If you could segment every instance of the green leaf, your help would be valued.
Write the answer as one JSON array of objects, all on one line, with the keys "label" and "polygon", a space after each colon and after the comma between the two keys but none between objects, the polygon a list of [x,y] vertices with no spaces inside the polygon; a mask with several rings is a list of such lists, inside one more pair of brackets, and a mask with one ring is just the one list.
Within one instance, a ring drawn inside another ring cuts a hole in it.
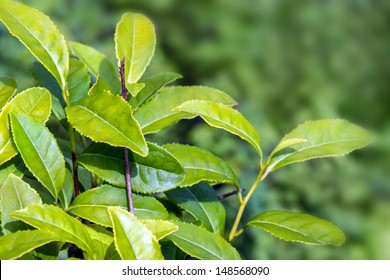
[{"label": "green leaf", "polygon": [[102,76],[97,76],[96,81],[94,84],[90,89],[88,93],[88,95],[92,95],[96,93],[99,93],[105,91],[105,90],[110,91],[110,87],[104,81],[101,77]]},{"label": "green leaf", "polygon": [[144,156],[148,155],[148,148],[138,123],[133,117],[131,108],[127,102],[118,95],[114,95],[107,91],[103,91],[86,97],[79,104],[65,108],[69,123],[81,134],[90,138],[96,142],[103,142],[113,146],[126,147],[134,152]]},{"label": "green leaf", "polygon": [[31,205],[22,210],[16,211],[11,214],[12,217],[19,219],[32,226],[42,230],[47,230],[53,232],[58,238],[57,240],[69,242],[74,244],[89,255],[93,257],[93,246],[91,246],[92,242],[89,233],[88,227],[75,218],[66,213],[60,208],[53,205],[47,205],[43,204],[41,205]]},{"label": "green leaf", "polygon": [[8,176],[8,175],[13,174],[17,176],[22,177],[25,173],[27,169],[24,164],[20,156],[17,156],[5,163],[0,166],[0,186]]},{"label": "green leaf", "polygon": [[65,89],[69,66],[69,55],[66,43],[64,37],[49,17],[45,15],[37,10],[14,1],[2,0],[0,3],[0,19],[7,27],[10,33],[19,39],[29,50],[47,69],[56,79],[63,89]]},{"label": "green leaf", "polygon": [[289,164],[305,161],[310,159],[345,155],[356,149],[362,148],[372,142],[372,137],[367,131],[359,127],[344,120],[321,120],[317,121],[309,121],[302,124],[286,135],[281,141],[281,145],[287,141],[294,141],[291,139],[302,138],[308,140],[291,145],[289,149],[285,149],[273,154],[268,164],[267,172],[273,171]]},{"label": "green leaf", "polygon": [[[151,193],[164,191],[178,186],[184,180],[184,169],[177,160],[169,152],[153,143],[148,143],[148,147],[149,153],[146,157],[142,157],[135,154],[129,156],[132,186],[135,191],[143,193]],[[102,144],[94,144],[89,146],[79,158],[79,162],[88,170],[102,179],[116,186],[125,187],[123,150]]]},{"label": "green leaf", "polygon": [[169,83],[173,82],[177,79],[182,77],[180,74],[167,72],[169,73],[164,73],[156,75],[141,81],[145,86],[138,94],[137,96],[130,99],[129,102],[130,103],[132,107],[137,108],[139,107],[151,98],[156,92]]},{"label": "green leaf", "polygon": [[161,220],[142,220],[141,222],[149,229],[156,238],[158,241],[175,231],[178,230],[178,226],[173,223],[169,221]]},{"label": "green leaf", "polygon": [[83,62],[73,58],[70,58],[70,69],[69,73],[68,80],[69,100],[71,105],[75,105],[79,103],[82,99],[88,95],[89,88],[90,84],[90,77],[88,73],[88,70]]},{"label": "green leaf", "polygon": [[105,259],[106,260],[121,260],[121,258],[115,246],[115,242],[112,242],[108,248],[106,252]]},{"label": "green leaf", "polygon": [[159,245],[156,239],[150,231],[134,216],[130,213],[118,207],[110,207],[109,211],[113,226],[115,244],[118,252],[123,260],[162,260],[164,259]]},{"label": "green leaf", "polygon": [[1,224],[4,234],[8,234],[20,230],[26,230],[27,226],[23,223],[9,216],[13,211],[20,210],[32,204],[41,204],[42,202],[40,197],[37,192],[26,183],[20,178],[13,174],[10,174],[2,185],[0,191],[2,199],[1,202],[2,215]]},{"label": "green leaf", "polygon": [[165,193],[169,199],[170,199],[182,208],[192,214],[196,219],[200,221],[205,228],[210,231],[222,235],[224,234],[226,214],[225,209],[221,202],[219,201],[213,188],[206,184],[200,184],[186,188],[176,188]]},{"label": "green leaf", "polygon": [[193,146],[177,144],[167,144],[162,147],[167,149],[180,163],[184,168],[185,172],[185,180],[180,185],[184,187],[193,185],[202,181],[213,183],[230,183],[239,186],[236,176],[228,163],[206,150]]},{"label": "green leaf", "polygon": [[5,76],[0,76],[0,111],[3,107],[15,93],[17,89],[17,83],[16,79],[11,77]]},{"label": "green leaf", "polygon": [[261,213],[250,220],[245,227],[252,226],[259,228],[285,241],[299,242],[318,245],[331,245],[338,246],[344,243],[345,239],[344,233],[337,227],[328,221],[306,214],[296,213],[275,210]]},{"label": "green leaf", "polygon": [[72,202],[72,198],[74,193],[74,181],[72,173],[67,168],[66,170],[65,177],[63,186],[59,194],[59,199],[61,203],[63,209],[66,210],[68,209],[71,202]]},{"label": "green leaf", "polygon": [[141,14],[133,13],[125,13],[117,25],[115,35],[116,56],[119,61],[125,58],[125,76],[128,90],[134,97],[143,88],[136,84],[136,89],[133,85],[137,83],[145,71],[153,56],[155,47],[156,41],[153,23],[148,18]]},{"label": "green leaf", "polygon": [[0,164],[2,164],[16,155],[17,151],[11,140],[11,133],[9,123],[9,118],[8,116],[10,112],[27,114],[38,122],[45,123],[49,118],[51,111],[51,96],[49,91],[44,88],[30,88],[18,94],[9,101],[4,107],[0,114]]},{"label": "green leaf", "polygon": [[49,90],[52,95],[58,99],[63,107],[65,107],[65,100],[63,100],[62,90],[56,79],[54,77],[42,64],[36,61],[33,65],[32,69],[32,73],[37,83],[40,87],[43,87]]},{"label": "green leaf", "polygon": [[28,116],[23,114],[17,114],[11,113],[11,123],[14,142],[25,164],[30,171],[52,195],[56,199],[63,185],[65,177],[65,161],[63,156],[54,137],[51,133],[45,126]]},{"label": "green leaf", "polygon": [[[104,185],[100,187],[86,191],[77,196],[68,209],[71,213],[95,223],[107,227],[112,227],[108,209],[111,206],[118,206],[127,209],[127,200],[126,189],[113,187],[108,185]],[[165,219],[168,217],[168,213],[162,204],[153,197],[133,194],[133,203],[135,215],[140,219]]]},{"label": "green leaf", "polygon": [[193,101],[188,101],[174,109],[174,111],[181,111],[200,116],[211,126],[223,129],[238,136],[252,145],[261,157],[262,153],[260,145],[261,141],[259,136],[256,130],[248,120],[236,110],[224,104],[209,102],[210,101],[191,100]]},{"label": "green leaf", "polygon": [[16,259],[33,250],[48,243],[59,240],[57,235],[49,231],[43,230],[31,230],[29,231],[20,231],[4,236],[0,236],[0,259],[5,260]]},{"label": "green leaf", "polygon": [[118,71],[114,65],[108,60],[106,56],[92,47],[75,42],[69,42],[70,47],[73,54],[79,58],[87,67],[90,72],[95,76],[100,76],[103,81],[108,84],[112,92],[116,94],[120,94],[120,82],[119,78]]},{"label": "green leaf", "polygon": [[192,224],[175,221],[172,221],[180,228],[166,237],[166,238],[172,241],[182,250],[193,257],[204,260],[239,260],[240,256],[236,249],[218,234],[210,232],[205,229]]},{"label": "green leaf", "polygon": [[192,100],[208,100],[213,102],[226,104],[229,105],[233,105],[237,104],[235,100],[224,92],[209,87],[197,86],[186,87],[178,86],[166,87],[162,89],[148,102],[142,106],[134,113],[134,117],[136,118],[145,134],[150,133],[155,133],[176,123],[180,120],[194,118],[194,115],[185,112],[173,111],[173,109],[187,101]]},{"label": "green leaf", "polygon": [[105,233],[97,231],[99,230],[99,229],[95,227],[90,227],[93,225],[85,227],[87,230],[92,242],[94,252],[94,259],[97,260],[104,260],[106,252],[109,247],[113,242],[114,241],[113,237]]}]

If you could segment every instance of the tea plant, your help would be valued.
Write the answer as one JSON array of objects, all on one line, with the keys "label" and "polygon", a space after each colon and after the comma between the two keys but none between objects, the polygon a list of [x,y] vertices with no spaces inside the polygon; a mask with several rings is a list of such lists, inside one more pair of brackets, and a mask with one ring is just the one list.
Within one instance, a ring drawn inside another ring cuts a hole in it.
[{"label": "tea plant", "polygon": [[[341,156],[370,143],[372,137],[365,130],[344,120],[328,120],[308,121],[284,136],[268,157],[263,156],[259,134],[247,119],[234,108],[236,101],[225,92],[202,86],[165,86],[181,76],[174,73],[166,73],[144,78],[144,73],[153,56],[156,41],[153,23],[141,14],[125,13],[117,25],[115,39],[117,66],[113,65],[106,56],[93,48],[76,42],[68,42],[50,19],[39,11],[14,1],[0,1],[0,18],[11,34],[18,38],[39,61],[33,66],[33,74],[39,86],[17,93],[16,79],[5,76],[0,77],[0,154],[1,214],[0,259],[55,259],[59,257],[93,259],[182,259],[188,256],[200,259],[240,259],[240,255],[230,243],[248,227],[256,227],[286,241],[323,245],[341,245],[345,239],[343,232],[330,222],[310,215],[276,210],[254,213],[250,220],[242,223],[241,218],[251,197],[259,184],[271,173],[287,165],[321,157]],[[225,130],[241,138],[253,147],[259,158],[259,172],[252,186],[243,190],[234,172],[226,161],[199,147],[173,143],[160,146],[146,140],[146,135],[156,133],[175,124],[182,119],[189,119],[199,117],[212,127]],[[231,229],[225,230],[226,212],[220,200],[234,194],[237,199],[238,210]],[[218,197],[213,187],[217,184],[229,184],[236,190]],[[49,130],[48,123],[54,123],[59,129]],[[90,180],[84,179],[87,172]]]}]

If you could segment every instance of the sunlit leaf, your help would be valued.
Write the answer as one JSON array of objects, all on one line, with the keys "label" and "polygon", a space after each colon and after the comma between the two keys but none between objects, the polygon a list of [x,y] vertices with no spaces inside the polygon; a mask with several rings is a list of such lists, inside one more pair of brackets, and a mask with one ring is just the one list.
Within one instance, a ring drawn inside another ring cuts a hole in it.
[{"label": "sunlit leaf", "polygon": [[0,111],[3,107],[8,101],[15,93],[17,88],[17,84],[16,79],[11,77],[5,76],[0,76]]},{"label": "sunlit leaf", "polygon": [[74,192],[74,181],[72,173],[67,169],[66,168],[66,172],[63,186],[59,194],[59,199],[61,203],[63,209],[67,210],[69,206],[72,201],[72,199]]},{"label": "sunlit leaf", "polygon": [[158,241],[175,231],[178,230],[178,226],[173,223],[169,221],[163,220],[142,220],[142,222],[152,233],[156,238]]}]

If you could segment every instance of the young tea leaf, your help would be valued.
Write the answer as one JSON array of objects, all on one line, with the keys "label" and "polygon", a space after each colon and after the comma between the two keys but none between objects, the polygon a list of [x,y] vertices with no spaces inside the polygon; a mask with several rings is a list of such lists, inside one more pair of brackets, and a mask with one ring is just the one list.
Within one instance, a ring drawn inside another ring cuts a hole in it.
[{"label": "young tea leaf", "polygon": [[16,79],[11,77],[5,76],[0,76],[0,111],[3,107],[15,93],[17,89],[17,84]]},{"label": "young tea leaf", "polygon": [[142,220],[141,222],[149,229],[156,238],[158,241],[175,231],[178,230],[178,226],[173,223],[169,221],[163,220]]},{"label": "young tea leaf", "polygon": [[275,210],[261,213],[250,220],[245,226],[253,226],[261,229],[285,241],[300,242],[308,244],[323,245],[330,245],[339,246],[345,242],[345,234],[337,227],[328,221],[306,214],[296,213]]}]

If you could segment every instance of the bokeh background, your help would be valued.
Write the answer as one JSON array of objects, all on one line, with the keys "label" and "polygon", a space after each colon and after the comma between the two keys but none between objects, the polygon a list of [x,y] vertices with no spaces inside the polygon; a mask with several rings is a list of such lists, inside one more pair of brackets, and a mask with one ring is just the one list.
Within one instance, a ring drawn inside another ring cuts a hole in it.
[{"label": "bokeh background", "polygon": [[[390,58],[390,1],[381,0],[161,0],[26,0],[20,1],[41,10],[54,20],[67,39],[90,45],[105,53],[114,61],[115,56],[113,38],[115,26],[124,11],[140,11],[155,21],[158,46],[153,60],[145,76],[168,71],[180,73],[184,76],[176,84],[187,85],[205,85],[221,89],[235,97],[240,103],[240,110],[260,132],[265,153],[269,153],[283,135],[307,119],[344,118],[369,129],[377,134],[378,141],[370,147],[342,158],[324,159],[289,166],[272,174],[256,192],[244,216],[244,220],[265,209],[282,209],[309,213],[332,221],[344,230],[348,240],[340,247],[322,247],[283,242],[255,229],[249,230],[234,242],[246,259],[390,259]],[[200,120],[183,121],[152,140],[159,142],[178,142],[194,144],[209,149],[229,162],[236,172],[243,187],[250,186],[257,171],[257,156],[247,144],[219,130],[208,128]],[[35,84],[30,71],[34,58],[1,25],[0,30],[0,74],[17,77],[20,90]],[[230,219],[234,217],[237,205],[234,197],[224,200]]]}]

